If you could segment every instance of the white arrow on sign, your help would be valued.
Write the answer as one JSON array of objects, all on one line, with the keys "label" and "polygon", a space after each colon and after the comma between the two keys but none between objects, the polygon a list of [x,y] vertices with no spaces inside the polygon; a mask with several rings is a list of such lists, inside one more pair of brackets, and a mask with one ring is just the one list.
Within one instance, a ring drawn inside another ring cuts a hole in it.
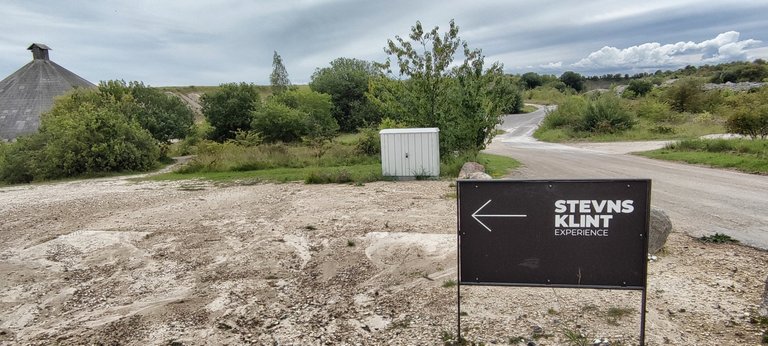
[{"label": "white arrow on sign", "polygon": [[528,216],[524,214],[508,214],[510,215],[502,214],[478,214],[481,210],[489,204],[493,200],[489,200],[484,204],[471,215],[477,222],[490,232],[493,231],[478,218],[483,217],[503,217],[520,218],[524,218]]}]

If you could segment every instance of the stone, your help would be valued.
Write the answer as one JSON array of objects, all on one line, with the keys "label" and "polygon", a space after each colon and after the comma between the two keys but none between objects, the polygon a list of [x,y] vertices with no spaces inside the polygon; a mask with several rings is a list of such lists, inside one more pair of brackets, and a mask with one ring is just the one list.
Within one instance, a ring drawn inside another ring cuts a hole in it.
[{"label": "stone", "polygon": [[656,253],[663,248],[672,229],[672,224],[668,215],[661,209],[655,207],[651,207],[650,218],[649,243],[648,250],[650,254]]},{"label": "stone", "polygon": [[466,179],[481,180],[491,180],[492,178],[491,176],[483,172],[473,172],[468,175]]},{"label": "stone", "polygon": [[472,179],[468,177],[473,173],[478,173],[476,172],[484,173],[485,169],[483,165],[476,162],[466,162],[462,167],[457,178],[462,179]]}]

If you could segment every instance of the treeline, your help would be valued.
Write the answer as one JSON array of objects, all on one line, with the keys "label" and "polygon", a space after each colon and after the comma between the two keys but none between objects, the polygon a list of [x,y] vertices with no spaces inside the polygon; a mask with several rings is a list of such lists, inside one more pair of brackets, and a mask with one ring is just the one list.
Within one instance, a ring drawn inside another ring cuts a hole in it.
[{"label": "treeline", "polygon": [[[201,96],[203,122],[193,126],[193,114],[180,100],[137,82],[112,81],[101,83],[96,90],[77,90],[57,100],[52,110],[41,117],[40,131],[36,134],[19,138],[16,143],[0,145],[0,182],[13,183],[127,171],[143,171],[153,168],[170,150],[175,154],[199,154],[191,166],[206,170],[217,164],[222,167],[235,167],[221,162],[237,155],[237,169],[271,166],[247,161],[281,152],[280,164],[297,165],[290,158],[294,150],[285,146],[306,147],[315,157],[300,160],[304,165],[325,162],[367,162],[378,154],[378,129],[386,127],[436,127],[440,129],[440,149],[443,160],[479,152],[490,140],[502,114],[519,112],[523,106],[522,85],[519,78],[504,74],[502,64],[486,64],[481,49],[471,49],[468,43],[459,37],[459,28],[452,20],[444,33],[437,27],[426,31],[418,21],[407,38],[397,36],[386,42],[387,61],[373,62],[341,57],[315,70],[308,87],[292,86],[285,63],[276,51],[273,55],[273,70],[270,76],[271,94],[266,96],[252,83],[225,83]],[[336,147],[332,139],[339,133],[359,132],[355,153]],[[362,160],[349,160],[349,155],[363,155]],[[323,160],[324,156],[334,154],[340,159]]]},{"label": "treeline", "polygon": [[[212,128],[207,138],[219,142],[246,137],[270,143],[281,142],[285,143],[302,142],[312,145],[322,145],[339,132],[352,132],[379,127],[383,121],[388,126],[417,127],[440,127],[440,149],[443,156],[468,151],[480,151],[489,140],[502,114],[519,112],[523,106],[521,88],[516,78],[504,74],[500,63],[486,67],[481,49],[468,49],[468,44],[458,36],[459,29],[452,20],[448,32],[440,33],[438,26],[427,32],[418,21],[412,28],[409,40],[398,37],[389,41],[385,49],[389,56],[386,62],[378,63],[343,57],[331,61],[327,67],[318,68],[311,77],[308,90],[292,87],[287,76],[287,70],[276,52],[271,80],[273,94],[262,101],[253,83],[222,84],[217,91],[205,94],[201,99],[204,115]],[[463,51],[462,63],[454,66],[454,58]]]}]

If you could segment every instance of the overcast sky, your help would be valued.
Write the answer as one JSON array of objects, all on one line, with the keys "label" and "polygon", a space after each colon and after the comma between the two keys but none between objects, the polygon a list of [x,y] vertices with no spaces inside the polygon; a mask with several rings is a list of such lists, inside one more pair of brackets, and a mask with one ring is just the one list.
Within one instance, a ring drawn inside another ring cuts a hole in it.
[{"label": "overcast sky", "polygon": [[768,0],[701,1],[697,0],[591,1],[544,0],[534,1],[441,0],[437,1],[397,0],[227,0],[223,1],[163,0],[99,1],[5,0],[0,3],[0,78],[4,78],[32,60],[27,48],[33,41],[51,46],[50,59],[94,83],[111,79],[139,80],[154,86],[214,85],[240,81],[269,84],[273,51],[280,53],[293,84],[306,84],[316,67],[324,67],[338,56],[383,62],[386,57],[383,48],[394,35],[406,36],[411,26],[419,19],[427,29],[436,25],[446,29],[451,18],[460,26],[460,36],[474,48],[482,48],[487,62],[500,61],[509,73],[535,72],[557,74],[570,69],[585,74],[628,73],[741,60],[768,59]]}]

